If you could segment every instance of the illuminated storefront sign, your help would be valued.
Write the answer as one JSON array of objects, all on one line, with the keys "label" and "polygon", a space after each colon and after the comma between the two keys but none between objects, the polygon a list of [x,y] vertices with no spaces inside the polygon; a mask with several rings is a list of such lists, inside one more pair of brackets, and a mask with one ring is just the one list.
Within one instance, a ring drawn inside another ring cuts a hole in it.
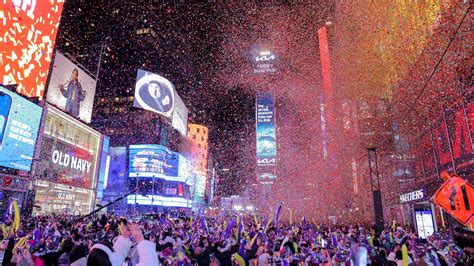
[{"label": "illuminated storefront sign", "polygon": [[40,159],[37,163],[36,173],[40,179],[83,188],[95,188],[98,170],[97,165],[99,154],[101,138],[100,134],[76,120],[71,118],[58,109],[48,105],[46,117],[46,122],[39,152]]},{"label": "illuminated storefront sign", "polygon": [[425,191],[424,189],[421,189],[400,195],[400,201],[401,203],[405,203],[413,201],[421,200],[425,198]]},{"label": "illuminated storefront sign", "polygon": [[33,214],[56,213],[85,214],[91,211],[94,198],[94,191],[91,189],[85,189],[57,183],[39,180],[36,180],[35,185],[36,195],[34,204],[40,208],[34,208]]}]

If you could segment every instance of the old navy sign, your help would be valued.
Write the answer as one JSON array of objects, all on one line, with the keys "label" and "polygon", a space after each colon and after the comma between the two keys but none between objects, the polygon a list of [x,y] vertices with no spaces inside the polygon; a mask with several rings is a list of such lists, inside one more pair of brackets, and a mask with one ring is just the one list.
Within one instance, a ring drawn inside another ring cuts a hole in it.
[{"label": "old navy sign", "polygon": [[421,189],[400,195],[400,203],[404,203],[421,200],[425,198],[425,194],[426,194],[424,189]]},{"label": "old navy sign", "polygon": [[86,160],[75,157],[75,156],[64,153],[57,150],[54,150],[52,154],[52,158],[51,158],[53,163],[61,166],[74,169],[82,172],[89,173],[91,168],[91,162],[90,162]]}]

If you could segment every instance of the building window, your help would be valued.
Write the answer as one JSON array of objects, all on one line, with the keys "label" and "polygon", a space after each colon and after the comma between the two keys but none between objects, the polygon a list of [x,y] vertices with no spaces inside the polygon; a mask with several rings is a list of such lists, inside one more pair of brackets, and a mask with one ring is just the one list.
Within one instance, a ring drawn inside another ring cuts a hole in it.
[{"label": "building window", "polygon": [[201,137],[201,141],[204,141],[204,137],[202,135]]},{"label": "building window", "polygon": [[192,137],[193,135],[193,140],[197,139],[196,138],[196,135],[193,134]]},{"label": "building window", "polygon": [[198,148],[201,148],[201,144],[198,144]]},{"label": "building window", "polygon": [[197,128],[197,133],[199,133],[200,132],[200,128]]}]

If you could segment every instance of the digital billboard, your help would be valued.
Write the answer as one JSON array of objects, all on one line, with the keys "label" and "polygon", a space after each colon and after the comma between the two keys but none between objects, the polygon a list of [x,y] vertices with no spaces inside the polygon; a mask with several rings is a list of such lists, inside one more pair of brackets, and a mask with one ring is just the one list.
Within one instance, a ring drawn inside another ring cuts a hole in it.
[{"label": "digital billboard", "polygon": [[[110,147],[108,157],[108,162],[106,172],[106,177],[104,180],[104,186],[102,202],[105,203],[112,201],[117,198],[125,194],[129,191],[127,171],[127,147]],[[126,204],[125,200],[118,202],[111,207],[117,210],[122,210],[126,209]]]},{"label": "digital billboard", "polygon": [[24,171],[30,171],[36,142],[43,109],[35,104],[8,90],[0,86],[0,166],[11,168]]},{"label": "digital billboard", "polygon": [[99,155],[101,139],[101,134],[72,118],[53,106],[47,105],[46,120],[39,153],[40,158],[36,164],[36,172],[39,178],[46,181],[50,181],[83,188],[93,188],[97,174],[97,164]]},{"label": "digital billboard", "polygon": [[264,92],[257,93],[256,102],[256,146],[257,166],[272,166],[276,165],[277,148],[276,145],[275,122],[275,113],[274,98],[272,93]]},{"label": "digital billboard", "polygon": [[50,65],[55,40],[63,6],[64,0],[52,0],[42,1],[32,0],[28,1],[8,0],[0,1],[0,83],[7,85],[11,85],[18,84],[17,91],[22,94],[29,97],[42,97],[44,93],[46,81]]},{"label": "digital billboard", "polygon": [[51,104],[64,111],[73,117],[78,118],[87,123],[89,123],[91,119],[96,87],[96,80],[90,76],[66,57],[60,53],[56,51],[54,63],[48,87],[47,97],[47,101]]},{"label": "digital billboard", "polygon": [[85,149],[79,148],[72,144],[59,139],[46,136],[43,136],[40,154],[40,161],[38,164],[46,164],[42,172],[38,173],[41,177],[49,181],[81,187],[90,188],[95,168],[95,161],[94,154]]},{"label": "digital billboard", "polygon": [[129,177],[158,177],[170,181],[175,181],[186,182],[186,177],[180,176],[179,171],[180,157],[179,153],[171,151],[165,146],[154,144],[146,144],[142,145],[129,145]]},{"label": "digital billboard", "polygon": [[104,182],[107,178],[108,174],[107,169],[108,171],[110,161],[109,154],[109,150],[110,138],[106,136],[103,136],[102,142],[102,146],[100,159],[99,170],[98,178],[97,191],[96,198],[98,202],[100,202],[103,196],[104,184]]},{"label": "digital billboard", "polygon": [[157,113],[170,120],[172,119],[175,102],[175,89],[171,82],[162,76],[143,70],[138,69],[137,72],[137,76],[134,95],[134,102],[133,106],[139,108],[151,111]]},{"label": "digital billboard", "polygon": [[180,197],[168,197],[156,195],[146,195],[146,196],[134,194],[127,197],[127,203],[135,205],[135,204],[140,205],[149,205],[169,207],[174,207],[191,208],[193,201]]},{"label": "digital billboard", "polygon": [[206,187],[206,177],[201,175],[196,175],[195,178],[194,197],[194,201],[200,203],[204,202],[205,193]]},{"label": "digital billboard", "polygon": [[253,69],[254,74],[270,74],[276,72],[277,68],[276,66],[278,61],[278,58],[275,52],[273,47],[269,45],[256,44],[251,48],[250,59]]},{"label": "digital billboard", "polygon": [[179,131],[182,136],[187,136],[188,126],[188,109],[178,94],[175,91],[175,104],[173,112],[172,121],[172,127]]}]

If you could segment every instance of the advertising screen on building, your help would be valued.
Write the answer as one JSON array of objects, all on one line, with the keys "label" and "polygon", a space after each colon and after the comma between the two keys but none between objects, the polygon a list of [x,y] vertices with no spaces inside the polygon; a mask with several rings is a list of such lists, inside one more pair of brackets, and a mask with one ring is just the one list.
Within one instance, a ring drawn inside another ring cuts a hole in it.
[{"label": "advertising screen on building", "polygon": [[[128,181],[128,177],[126,172],[127,168],[127,147],[111,147],[109,150],[107,174],[104,180],[104,186],[103,197],[102,201],[104,204],[113,200],[125,194],[129,191]],[[126,210],[126,200],[121,200],[123,201],[118,202],[111,207],[116,211],[119,210]]]},{"label": "advertising screen on building", "polygon": [[165,146],[154,144],[147,144],[143,145],[129,145],[129,177],[158,177],[170,181],[175,181],[186,182],[186,178],[179,175],[179,170],[180,158],[179,153],[171,151]]},{"label": "advertising screen on building", "polygon": [[178,94],[175,91],[175,104],[173,112],[172,121],[172,127],[179,131],[182,136],[187,136],[188,126],[188,109]]},{"label": "advertising screen on building", "polygon": [[257,142],[256,146],[257,166],[272,166],[276,165],[277,148],[276,145],[275,122],[274,98],[272,93],[264,92],[258,92],[256,99],[256,132]]},{"label": "advertising screen on building", "polygon": [[18,84],[17,91],[25,96],[42,97],[45,89],[45,85],[52,56],[52,53],[63,6],[64,0],[56,0],[40,1],[34,0],[26,1],[4,0],[0,2],[0,83],[7,85],[11,85]]},{"label": "advertising screen on building", "polygon": [[170,120],[172,119],[175,102],[175,89],[171,82],[162,76],[143,70],[137,70],[137,77],[135,86],[134,101],[134,107],[135,107],[147,110],[157,113]]},{"label": "advertising screen on building", "polygon": [[199,203],[203,203],[204,201],[206,186],[206,178],[205,176],[197,175],[196,174],[195,179],[194,197],[194,201]]},{"label": "advertising screen on building", "polygon": [[90,76],[80,68],[59,52],[56,52],[53,68],[48,86],[47,101],[51,104],[64,111],[73,117],[78,118],[87,123],[90,123],[91,118],[96,87],[96,80]]},{"label": "advertising screen on building", "polygon": [[255,74],[270,74],[276,72],[277,68],[276,66],[278,61],[278,58],[275,53],[273,47],[268,45],[257,44],[252,47],[250,55],[250,60]]},{"label": "advertising screen on building", "polygon": [[110,161],[109,154],[109,150],[110,138],[106,136],[103,136],[102,142],[102,146],[100,159],[99,170],[98,178],[97,191],[96,198],[99,203],[102,200],[104,187],[104,182],[108,175],[107,169],[108,171]]},{"label": "advertising screen on building", "polygon": [[43,109],[40,107],[16,94],[0,86],[0,166],[11,168],[24,171],[30,171],[33,156]]},{"label": "advertising screen on building", "polygon": [[92,188],[95,183],[95,179],[97,175],[97,163],[100,149],[101,135],[85,125],[71,118],[59,110],[53,107],[48,105],[44,133],[41,144],[40,151],[40,160],[36,163],[37,167],[36,172],[40,179],[79,187],[86,188]]}]

